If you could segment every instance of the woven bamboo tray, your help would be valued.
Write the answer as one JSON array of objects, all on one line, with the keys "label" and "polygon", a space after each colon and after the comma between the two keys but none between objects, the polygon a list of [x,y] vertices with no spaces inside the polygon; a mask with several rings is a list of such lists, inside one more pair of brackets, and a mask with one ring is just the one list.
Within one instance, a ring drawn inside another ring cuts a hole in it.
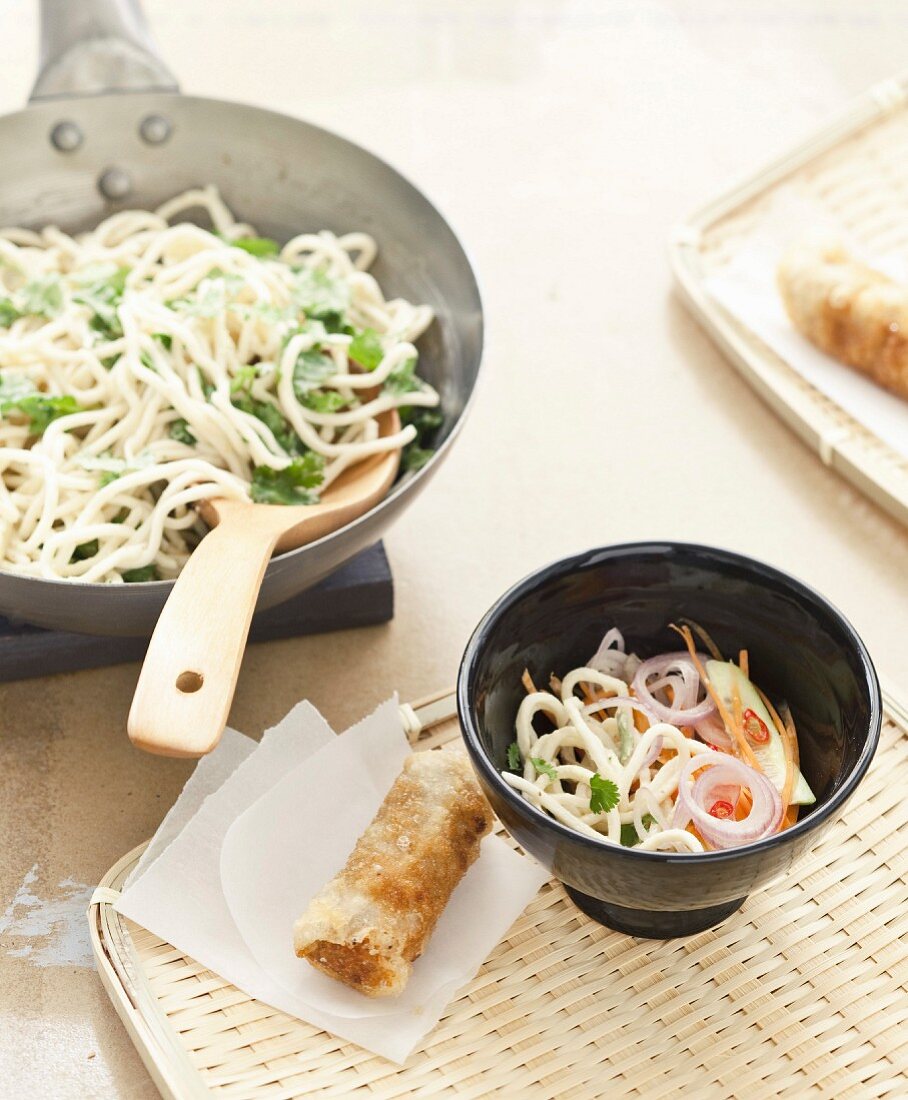
[{"label": "woven bamboo tray", "polygon": [[852,103],[842,115],[802,144],[707,205],[675,229],[669,248],[674,273],[695,315],[763,399],[830,465],[896,518],[908,523],[908,461],[807,381],[742,323],[719,306],[705,291],[704,281],[727,265],[745,246],[780,187],[792,188],[872,251],[908,251],[908,75],[883,81]]},{"label": "woven bamboo tray", "polygon": [[[609,931],[580,914],[557,883],[548,883],[403,1069],[256,1001],[150,933],[117,914],[111,905],[145,845],[127,854],[107,873],[88,909],[99,974],[163,1097],[258,1100],[302,1097],[424,1098],[438,1096],[532,1098],[734,1098],[761,1099],[778,1096],[873,1099],[908,1095],[908,833],[908,711],[888,696],[881,746],[856,798],[793,876],[756,896],[722,926],[681,941],[644,941]],[[459,736],[452,696],[439,696],[404,712],[413,743],[430,749]]]}]

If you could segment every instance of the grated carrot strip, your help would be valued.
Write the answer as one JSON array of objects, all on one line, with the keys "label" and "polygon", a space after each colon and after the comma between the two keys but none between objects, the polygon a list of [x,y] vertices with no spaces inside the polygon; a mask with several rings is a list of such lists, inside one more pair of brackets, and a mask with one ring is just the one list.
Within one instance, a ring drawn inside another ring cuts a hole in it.
[{"label": "grated carrot strip", "polygon": [[687,630],[691,629],[695,632],[711,655],[715,660],[724,661],[724,658],[720,650],[708,632],[700,625],[692,620],[684,619],[680,620]]},{"label": "grated carrot strip", "polygon": [[528,668],[525,668],[521,678],[521,681],[528,694],[534,694],[538,690],[529,672]]},{"label": "grated carrot strip", "polygon": [[737,683],[734,683],[732,689],[732,700],[733,708],[732,712],[736,729],[741,729],[743,732],[743,708],[739,690]]},{"label": "grated carrot strip", "polygon": [[795,771],[790,732],[786,729],[785,736],[782,738],[785,757],[785,779],[781,795],[782,800],[783,812],[787,812],[792,797],[795,775]]},{"label": "grated carrot strip", "polygon": [[763,770],[750,747],[747,743],[743,733],[729,713],[723,700],[715,690],[709,680],[697,654],[691,631],[688,626],[679,627],[674,624],[670,624],[671,628],[675,630],[684,640],[696,669],[708,693],[713,700],[725,725],[727,730],[734,738],[742,757],[756,770],[762,772]]},{"label": "grated carrot strip", "polygon": [[797,748],[797,734],[791,714],[786,705],[784,709],[784,724],[785,734],[783,741],[785,750],[786,772],[786,780],[783,792],[783,805],[786,812],[791,802],[795,778],[798,770],[799,755]]},{"label": "grated carrot strip", "polygon": [[747,649],[741,649],[739,652],[739,667],[746,678],[749,679],[749,657]]},{"label": "grated carrot strip", "polygon": [[752,808],[752,798],[748,789],[741,787],[739,797],[736,806],[735,814],[736,820],[741,820],[749,815]]},{"label": "grated carrot strip", "polygon": [[792,743],[793,755],[795,766],[799,768],[800,764],[799,747],[796,728],[794,722],[790,709],[785,704],[783,717],[785,726],[792,738]]}]

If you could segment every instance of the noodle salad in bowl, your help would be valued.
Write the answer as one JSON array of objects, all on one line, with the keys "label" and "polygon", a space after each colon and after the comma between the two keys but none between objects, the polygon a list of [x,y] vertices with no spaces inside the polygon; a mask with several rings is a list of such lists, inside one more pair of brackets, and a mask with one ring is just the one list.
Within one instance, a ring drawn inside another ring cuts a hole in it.
[{"label": "noodle salad in bowl", "polygon": [[[776,708],[750,679],[748,652],[742,649],[736,662],[725,660],[705,631],[693,624],[674,628],[686,643],[684,651],[663,653],[644,661],[627,651],[620,631],[611,628],[586,665],[550,679],[550,691],[539,690],[527,669],[522,680],[527,691],[516,716],[516,740],[510,745],[504,780],[534,806],[579,833],[607,843],[648,851],[699,852],[741,846],[783,831],[796,822],[799,808],[816,800],[800,771],[797,732],[787,707]],[[710,652],[697,651],[693,631]]]},{"label": "noodle salad in bowl", "polygon": [[[403,469],[416,469],[429,459],[431,434],[441,425],[438,393],[417,375],[417,340],[433,321],[432,307],[386,297],[367,270],[377,254],[374,240],[366,234],[302,233],[281,246],[234,218],[213,186],[183,193],[153,211],[132,210],[115,214],[87,233],[73,238],[57,228],[0,230],[0,570],[56,580],[115,583],[168,579],[176,576],[206,529],[194,505],[219,496],[272,504],[309,504],[348,467],[376,453],[401,449]],[[393,434],[380,436],[378,416],[399,409],[402,428]],[[208,214],[211,230],[175,218],[199,207]]]}]

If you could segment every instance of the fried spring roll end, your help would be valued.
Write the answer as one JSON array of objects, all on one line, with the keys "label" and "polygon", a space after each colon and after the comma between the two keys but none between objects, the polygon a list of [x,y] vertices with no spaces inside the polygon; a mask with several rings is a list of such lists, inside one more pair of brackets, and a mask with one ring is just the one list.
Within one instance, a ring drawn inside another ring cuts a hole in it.
[{"label": "fried spring roll end", "polygon": [[795,328],[818,348],[903,398],[908,398],[908,288],[851,257],[837,244],[796,245],[784,257],[777,271],[777,283],[786,311]]},{"label": "fried spring roll end", "polygon": [[492,813],[475,780],[467,758],[460,751],[426,751],[409,756],[374,819],[358,841],[344,868],[316,896],[294,927],[294,952],[324,973],[368,996],[393,996],[404,990],[414,960],[421,954],[457,884],[479,854],[481,839],[492,829]]}]

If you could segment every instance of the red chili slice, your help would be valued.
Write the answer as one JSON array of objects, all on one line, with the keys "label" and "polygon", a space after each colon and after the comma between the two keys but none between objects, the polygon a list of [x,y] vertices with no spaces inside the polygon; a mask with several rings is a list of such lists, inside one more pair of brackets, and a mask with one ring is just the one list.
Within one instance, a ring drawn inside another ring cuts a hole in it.
[{"label": "red chili slice", "polygon": [[709,811],[710,815],[720,819],[727,819],[732,817],[734,813],[734,807],[731,802],[724,800],[718,800],[712,806]]},{"label": "red chili slice", "polygon": [[770,736],[768,728],[761,718],[757,715],[753,709],[748,708],[743,711],[743,723],[745,731],[750,738],[757,743],[764,743],[768,741]]}]

